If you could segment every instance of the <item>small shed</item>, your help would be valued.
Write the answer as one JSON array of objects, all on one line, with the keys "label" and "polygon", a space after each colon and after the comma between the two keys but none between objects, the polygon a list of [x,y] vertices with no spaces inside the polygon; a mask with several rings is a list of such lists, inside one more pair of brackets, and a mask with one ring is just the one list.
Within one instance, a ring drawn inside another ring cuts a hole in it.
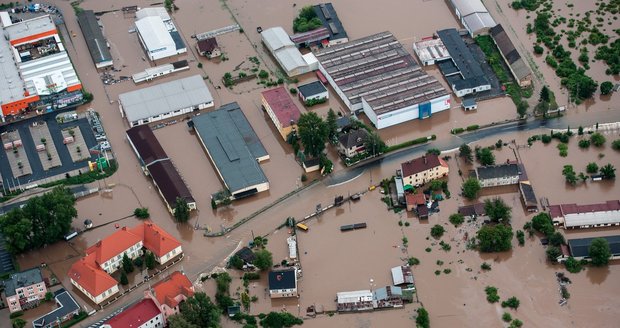
[{"label": "small shed", "polygon": [[407,266],[399,266],[391,268],[391,272],[393,283],[396,287],[397,286],[405,284],[413,284],[414,282],[414,277],[410,266],[406,265]]},{"label": "small shed", "polygon": [[327,89],[319,80],[302,85],[298,87],[300,99],[304,102],[311,100],[329,99],[329,95]]},{"label": "small shed", "polygon": [[196,47],[200,55],[204,56],[211,59],[221,56],[221,51],[219,46],[215,37],[203,39],[198,41]]},{"label": "small shed", "polygon": [[462,107],[463,107],[465,111],[473,110],[477,109],[477,104],[474,98],[467,98],[462,100]]},{"label": "small shed", "polygon": [[428,219],[429,215],[429,211],[427,206],[425,205],[418,205],[416,211],[419,218],[420,219]]},{"label": "small shed", "polygon": [[304,169],[306,173],[308,173],[320,170],[320,160],[317,158],[312,158],[314,159],[309,159],[303,162],[302,164]]}]

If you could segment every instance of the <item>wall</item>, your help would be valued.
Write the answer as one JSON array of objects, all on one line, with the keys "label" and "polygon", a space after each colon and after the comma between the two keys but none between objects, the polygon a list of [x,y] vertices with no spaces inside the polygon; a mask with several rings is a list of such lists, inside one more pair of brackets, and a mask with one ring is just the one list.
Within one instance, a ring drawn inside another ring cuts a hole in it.
[{"label": "wall", "polygon": [[112,273],[119,269],[122,263],[123,254],[127,254],[128,257],[132,260],[139,256],[139,253],[142,247],[142,241],[140,241],[133,245],[119,254],[101,264],[101,268],[103,268],[107,273]]},{"label": "wall", "polygon": [[162,265],[166,263],[176,256],[177,256],[183,252],[182,249],[181,245],[178,246],[178,247],[174,249],[170,252],[166,254],[165,254],[161,257],[156,257],[156,261]]}]

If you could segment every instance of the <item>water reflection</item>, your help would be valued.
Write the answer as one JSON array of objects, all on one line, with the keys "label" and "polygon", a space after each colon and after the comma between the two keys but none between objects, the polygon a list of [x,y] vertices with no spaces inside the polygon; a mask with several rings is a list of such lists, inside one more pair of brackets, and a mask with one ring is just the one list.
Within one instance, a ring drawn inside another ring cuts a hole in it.
[{"label": "water reflection", "polygon": [[610,272],[610,270],[608,266],[605,267],[589,267],[588,266],[586,275],[592,284],[596,284],[599,285],[603,283],[607,278]]}]

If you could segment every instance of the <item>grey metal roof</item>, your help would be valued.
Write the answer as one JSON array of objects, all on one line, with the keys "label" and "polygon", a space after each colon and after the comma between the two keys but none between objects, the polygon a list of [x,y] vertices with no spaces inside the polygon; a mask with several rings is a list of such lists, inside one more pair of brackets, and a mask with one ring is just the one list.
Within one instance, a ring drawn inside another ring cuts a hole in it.
[{"label": "grey metal roof", "polygon": [[494,27],[497,23],[493,19],[491,15],[487,12],[483,13],[474,13],[467,16],[463,18],[463,23],[466,28],[474,35],[484,32],[487,29]]},{"label": "grey metal roof", "polygon": [[14,60],[12,48],[8,40],[0,36],[0,80],[3,81],[3,85],[0,89],[0,103],[3,104],[19,100],[24,98],[24,92],[25,84],[22,79]]},{"label": "grey metal roof", "polygon": [[[568,242],[572,257],[589,257],[589,248],[592,242],[595,238],[581,238],[579,239],[569,239]],[[607,240],[609,244],[610,249],[612,256],[620,256],[620,235],[615,235],[613,236],[609,236],[599,237]]]},{"label": "grey metal roof", "polygon": [[527,207],[528,206],[537,206],[537,198],[534,191],[533,187],[529,183],[521,182],[519,185],[521,191],[525,202]]},{"label": "grey metal roof", "polygon": [[190,107],[213,102],[213,98],[206,84],[200,75],[194,75],[189,77],[156,85],[130,92],[124,93],[119,95],[119,100],[127,117],[130,122]]},{"label": "grey metal roof", "polygon": [[298,89],[300,94],[305,97],[311,97],[324,92],[328,90],[325,87],[319,80],[312,82],[299,86]]},{"label": "grey metal roof", "polygon": [[478,12],[489,12],[484,5],[481,0],[450,0],[452,6],[458,10],[461,16],[466,16]]},{"label": "grey metal roof", "polygon": [[476,103],[475,99],[471,98],[464,98],[462,101],[462,105],[465,107],[471,107],[476,105]]},{"label": "grey metal roof", "polygon": [[519,169],[518,165],[513,163],[508,164],[497,165],[491,166],[485,166],[476,168],[477,175],[478,179],[482,180],[499,178],[506,177],[519,176]]},{"label": "grey metal roof", "polygon": [[307,66],[307,64],[300,52],[297,48],[293,46],[294,47],[288,47],[280,49],[274,52],[273,56],[274,55],[280,65],[284,68],[287,73],[291,72],[298,68],[302,67]]},{"label": "grey metal roof", "polygon": [[328,30],[330,34],[329,40],[348,38],[347,34],[332,4],[333,3],[322,3],[314,6],[314,10],[317,16]]},{"label": "grey metal roof", "polygon": [[35,267],[30,269],[12,274],[10,278],[4,281],[5,288],[5,292],[6,296],[11,296],[16,295],[16,289],[25,287],[42,282],[43,280],[41,272],[39,268]]},{"label": "grey metal roof", "polygon": [[238,104],[235,102],[224,105],[217,110],[194,117],[192,121],[198,136],[206,148],[215,165],[220,173],[225,184],[231,193],[255,185],[268,182],[267,178],[256,159],[267,156],[267,152],[253,129]]},{"label": "grey metal roof", "polygon": [[291,46],[295,48],[295,45],[290,39],[288,35],[282,27],[274,27],[263,30],[261,33],[262,40],[265,44],[271,51],[275,51],[279,49]]},{"label": "grey metal roof", "polygon": [[373,295],[375,300],[386,300],[392,297],[397,296],[402,296],[402,288],[397,286],[385,286],[387,287],[378,288],[373,291]]},{"label": "grey metal roof", "polygon": [[438,31],[436,32],[450,53],[451,59],[458,68],[463,79],[459,81],[453,82],[457,90],[489,84],[489,82],[485,75],[479,62],[474,57],[455,28],[451,28]]},{"label": "grey metal roof", "polygon": [[33,326],[38,328],[39,327],[48,327],[55,326],[56,320],[60,318],[63,318],[69,314],[80,310],[80,306],[71,295],[69,292],[64,289],[60,289],[55,292],[55,298],[56,302],[59,307],[52,311],[37,319],[33,321]]},{"label": "grey metal roof", "polygon": [[108,48],[106,40],[103,35],[93,11],[91,10],[83,10],[77,16],[78,22],[90,53],[93,60],[96,64],[104,62],[112,61],[112,57]]}]

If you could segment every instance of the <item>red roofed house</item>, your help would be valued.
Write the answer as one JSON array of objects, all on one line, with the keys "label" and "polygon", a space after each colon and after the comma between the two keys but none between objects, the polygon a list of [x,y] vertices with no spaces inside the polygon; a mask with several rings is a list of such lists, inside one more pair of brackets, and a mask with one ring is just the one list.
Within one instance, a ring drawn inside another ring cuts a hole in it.
[{"label": "red roofed house", "polygon": [[297,129],[297,122],[301,114],[300,110],[295,104],[290,96],[288,91],[282,86],[277,88],[265,91],[261,93],[261,100],[264,108],[272,120],[284,140],[286,141],[289,134]]},{"label": "red roofed house", "polygon": [[105,322],[101,327],[104,328],[157,328],[166,326],[166,320],[153,300],[149,298],[147,298],[126,309]]},{"label": "red roofed house", "polygon": [[437,155],[431,154],[427,154],[420,157],[401,164],[403,181],[404,185],[419,186],[424,184],[432,180],[446,176],[449,172],[449,168],[447,163]]},{"label": "red roofed house", "polygon": [[86,250],[87,256],[74,263],[68,273],[72,283],[90,299],[95,303],[99,304],[118,292],[117,281],[109,275],[120,268],[124,253],[133,260],[141,255],[144,247],[153,253],[157,262],[164,264],[182,253],[181,245],[175,238],[153,223],[148,221],[130,229],[124,227],[90,247]]},{"label": "red roofed house", "polygon": [[156,284],[149,290],[145,291],[145,298],[149,298],[153,300],[167,320],[169,316],[179,313],[179,305],[190,297],[194,295],[194,289],[190,280],[182,273],[177,270],[166,279]]},{"label": "red roofed house", "polygon": [[215,37],[203,39],[197,42],[196,47],[200,55],[204,56],[211,59],[221,56],[221,51],[219,46]]},{"label": "red roofed house", "polygon": [[418,206],[426,206],[426,198],[424,194],[422,193],[410,194],[412,193],[407,193],[405,196],[406,201],[407,211],[413,211],[415,208],[416,210]]}]

